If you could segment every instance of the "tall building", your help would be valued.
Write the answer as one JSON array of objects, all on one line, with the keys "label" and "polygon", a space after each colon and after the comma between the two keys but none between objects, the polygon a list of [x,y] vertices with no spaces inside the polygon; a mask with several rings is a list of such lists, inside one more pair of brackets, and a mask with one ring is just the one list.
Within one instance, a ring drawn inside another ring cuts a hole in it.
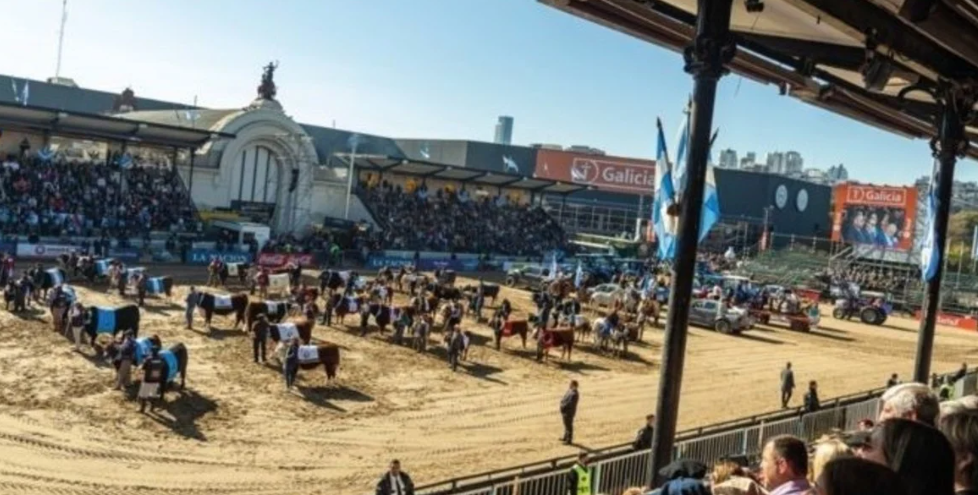
[{"label": "tall building", "polygon": [[766,163],[768,173],[781,174],[785,173],[786,163],[786,158],[784,153],[775,151],[777,152],[769,152],[766,157]]},{"label": "tall building", "polygon": [[734,169],[738,168],[738,163],[737,152],[732,149],[724,149],[719,153],[719,157],[718,168],[725,168]]},{"label": "tall building", "polygon": [[508,145],[512,144],[512,137],[514,121],[513,117],[507,116],[500,116],[495,127],[495,132],[494,143]]},{"label": "tall building", "polygon": [[846,169],[843,164],[840,164],[836,166],[831,166],[827,171],[827,176],[830,181],[835,182],[843,182],[848,181],[849,177],[848,171]]},{"label": "tall building", "polygon": [[743,169],[747,169],[754,168],[756,161],[756,152],[747,152],[745,157],[740,160],[740,166],[739,168]]},{"label": "tall building", "polygon": [[779,173],[788,175],[801,174],[803,170],[803,159],[800,153],[795,151],[789,151],[784,154],[784,167]]}]

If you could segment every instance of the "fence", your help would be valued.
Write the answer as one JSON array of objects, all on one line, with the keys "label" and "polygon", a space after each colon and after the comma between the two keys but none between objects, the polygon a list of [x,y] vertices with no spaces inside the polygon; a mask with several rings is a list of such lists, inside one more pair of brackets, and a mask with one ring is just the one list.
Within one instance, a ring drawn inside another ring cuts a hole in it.
[{"label": "fence", "polygon": [[[680,433],[673,451],[673,459],[694,459],[709,465],[725,457],[738,456],[757,458],[762,451],[765,440],[777,435],[790,434],[810,442],[827,433],[838,430],[855,430],[860,420],[867,418],[875,419],[879,415],[881,388],[859,394],[836,399],[820,411],[791,417],[779,417],[773,414],[764,415],[772,419],[749,418],[708,427],[709,432],[721,428],[725,425],[748,422],[748,425],[705,434],[702,429]],[[523,467],[491,473],[421,487],[415,492],[421,495],[566,495],[565,474],[574,461],[572,457]],[[618,494],[631,486],[648,486],[650,479],[651,451],[635,451],[626,445],[620,445],[599,454],[592,464],[595,494]],[[978,388],[978,373],[972,372],[956,383],[955,397],[974,394]]]}]

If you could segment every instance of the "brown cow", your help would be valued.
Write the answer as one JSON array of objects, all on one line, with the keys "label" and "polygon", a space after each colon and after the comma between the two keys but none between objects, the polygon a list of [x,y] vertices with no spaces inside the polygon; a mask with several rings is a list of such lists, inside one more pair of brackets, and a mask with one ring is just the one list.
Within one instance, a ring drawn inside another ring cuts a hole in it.
[{"label": "brown cow", "polygon": [[230,295],[216,295],[204,292],[198,292],[198,306],[204,314],[206,327],[210,330],[212,316],[215,314],[222,316],[234,314],[235,318],[233,329],[237,329],[239,324],[243,323],[245,318],[245,311],[249,301],[247,294],[241,293]]},{"label": "brown cow", "polygon": [[287,342],[293,338],[298,337],[302,343],[307,344],[311,342],[314,321],[304,319],[298,321],[273,324],[269,324],[269,336],[273,342],[278,343]]},{"label": "brown cow", "polygon": [[551,329],[540,329],[541,334],[539,336],[537,346],[537,360],[539,361],[548,359],[550,347],[561,347],[561,358],[570,361],[575,338],[574,329],[567,327],[559,327]]},{"label": "brown cow", "polygon": [[259,315],[266,315],[269,323],[277,323],[283,321],[295,307],[294,303],[286,301],[266,301],[260,302],[252,301],[247,304],[245,312],[245,320],[246,328],[250,329],[253,323]]},{"label": "brown cow", "polygon": [[517,336],[521,337],[523,349],[526,348],[527,335],[529,326],[527,320],[513,320],[503,321],[502,315],[496,315],[490,322],[490,326],[493,330],[496,351],[501,350],[501,342],[503,337],[513,336]]}]

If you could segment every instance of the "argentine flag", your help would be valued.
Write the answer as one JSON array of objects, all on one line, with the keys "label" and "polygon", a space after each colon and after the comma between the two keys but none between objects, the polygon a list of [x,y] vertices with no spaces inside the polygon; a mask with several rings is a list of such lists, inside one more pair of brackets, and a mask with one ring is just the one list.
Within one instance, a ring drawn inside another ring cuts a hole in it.
[{"label": "argentine flag", "polygon": [[690,129],[690,119],[691,99],[684,111],[684,117],[677,134],[677,142],[675,166],[673,171],[674,187],[677,196],[682,196],[686,187],[687,154],[689,141]]},{"label": "argentine flag", "polygon": [[937,194],[937,184],[939,180],[939,170],[940,164],[935,160],[933,171],[928,192],[926,217],[927,223],[925,234],[920,247],[920,265],[923,281],[928,282],[932,281],[936,275],[941,263],[942,254],[941,249],[943,242],[937,238],[936,225],[936,218],[939,201]]},{"label": "argentine flag", "polygon": [[675,217],[668,215],[668,209],[675,203],[675,196],[674,185],[670,168],[666,143],[661,121],[657,118],[657,133],[656,178],[654,188],[654,196],[652,218],[652,222],[658,245],[658,255],[660,259],[669,260],[675,256],[676,231],[677,222]]},{"label": "argentine flag", "polygon": [[[702,242],[707,236],[712,227],[717,223],[720,217],[720,207],[715,178],[714,169],[712,165],[712,146],[719,132],[715,131],[711,137],[707,160],[707,166],[705,178],[703,201],[698,238],[698,243]],[[688,157],[688,148],[690,132],[690,114],[691,102],[684,111],[684,118],[679,133],[680,137],[677,154],[676,168],[679,175],[676,179],[675,187],[676,195],[682,198],[686,185],[686,173]]]},{"label": "argentine flag", "polygon": [[574,284],[575,288],[580,288],[583,281],[583,273],[582,266],[580,261],[578,261],[575,274]]},{"label": "argentine flag", "polygon": [[556,279],[558,275],[558,266],[556,256],[556,251],[552,253],[552,261],[550,270],[551,274],[551,278]]}]

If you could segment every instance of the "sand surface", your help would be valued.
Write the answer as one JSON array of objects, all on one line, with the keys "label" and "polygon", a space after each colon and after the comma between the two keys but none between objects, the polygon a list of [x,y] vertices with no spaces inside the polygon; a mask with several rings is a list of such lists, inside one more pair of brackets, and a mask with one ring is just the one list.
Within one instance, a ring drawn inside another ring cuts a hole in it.
[{"label": "sand surface", "polygon": [[[229,328],[232,321],[215,316],[215,330],[207,333],[199,316],[195,332],[182,329],[184,286],[180,286],[172,301],[151,299],[143,313],[142,335],[158,334],[165,344],[184,342],[191,356],[185,393],[170,392],[166,409],[153,415],[140,415],[137,404],[112,389],[113,371],[86,349],[78,353],[52,329],[49,315],[40,311],[25,319],[0,310],[0,494],[314,494],[368,494],[390,458],[399,458],[418,484],[569,454],[576,450],[557,441],[562,432],[557,406],[570,378],[582,383],[576,442],[592,448],[628,441],[654,407],[662,342],[662,329],[646,331],[644,343],[631,347],[632,359],[624,361],[596,353],[588,343],[576,348],[571,362],[535,363],[532,351],[521,349],[518,340],[505,340],[502,353],[491,348],[488,329],[467,319],[465,324],[476,333],[468,362],[456,373],[450,372],[441,349],[420,355],[374,332],[362,339],[353,328],[317,326],[313,337],[339,344],[343,353],[337,384],[326,386],[323,370],[300,372],[298,392],[286,393],[278,366],[253,364],[249,336]],[[758,327],[739,337],[724,336],[705,329],[690,329],[681,408],[681,429],[773,410],[779,405],[779,371],[788,359],[794,363],[798,385],[818,379],[822,399],[882,386],[892,371],[908,377],[913,363],[917,322],[893,317],[884,328],[832,320],[823,307],[823,327],[809,335],[772,327]],[[935,348],[934,369],[947,371],[978,357],[978,334],[941,327]],[[116,305],[123,301],[99,288],[78,289],[85,304]],[[502,289],[522,315],[531,306],[527,292]],[[205,269],[167,269],[181,271],[181,282]]]}]

